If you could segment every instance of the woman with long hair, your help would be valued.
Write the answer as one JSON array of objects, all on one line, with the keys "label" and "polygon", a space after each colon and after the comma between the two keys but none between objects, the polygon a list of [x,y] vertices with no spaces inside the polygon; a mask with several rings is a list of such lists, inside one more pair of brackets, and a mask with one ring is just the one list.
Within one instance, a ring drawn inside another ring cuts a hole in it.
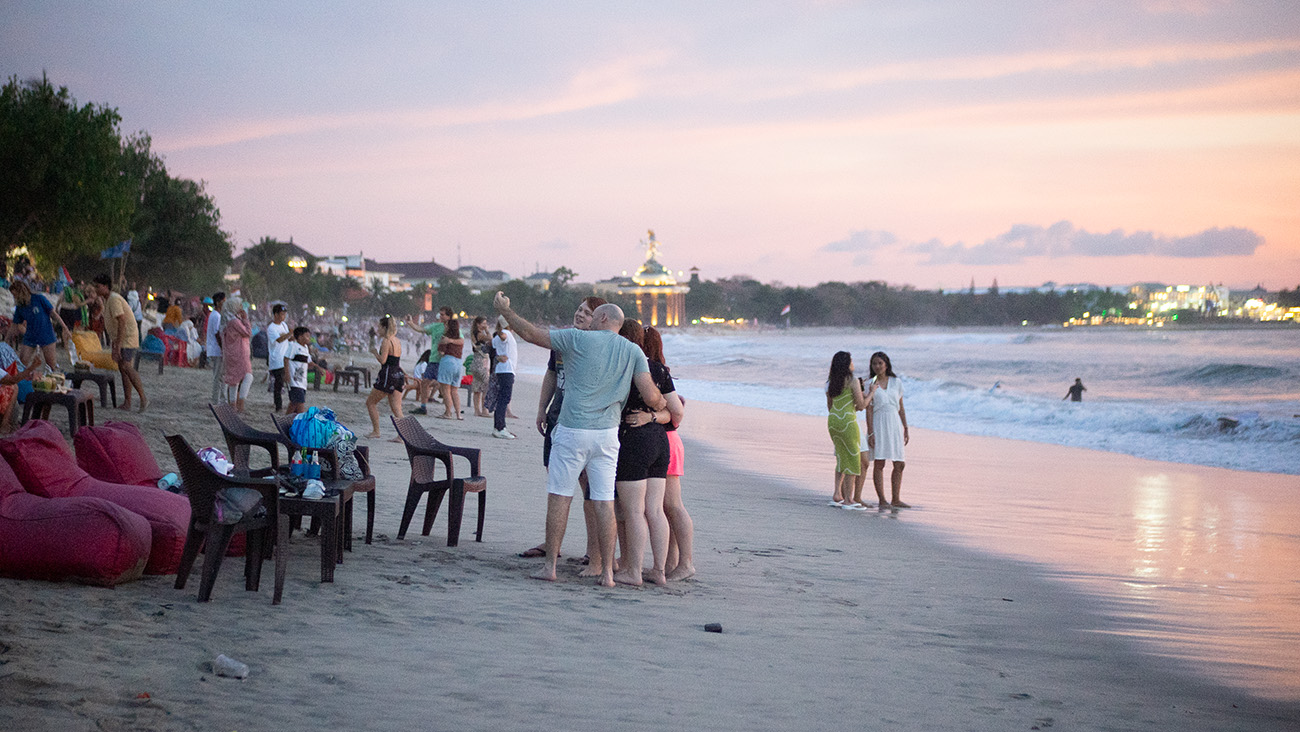
[{"label": "woman with long hair", "polygon": [[[681,416],[680,401],[668,397],[675,391],[671,376],[661,362],[649,361],[650,374],[656,386],[669,400],[665,409],[655,411],[646,406],[635,384],[631,387],[619,429],[619,451],[615,481],[616,508],[622,526],[620,568],[614,575],[615,582],[640,586],[644,578],[660,585],[666,584],[669,525],[664,509],[667,473],[670,460],[670,446],[664,425]],[[644,349],[644,330],[637,320],[627,317],[618,333]],[[654,565],[643,578],[643,561],[647,542],[651,550]]]},{"label": "woman with long hair", "polygon": [[460,408],[459,385],[464,375],[463,360],[464,339],[460,336],[459,321],[454,318],[447,321],[445,331],[437,346],[438,352],[442,354],[438,366],[437,379],[445,410],[443,415],[439,415],[439,419],[463,419]]},{"label": "woman with long hair", "polygon": [[[909,442],[910,438],[903,401],[903,389],[902,382],[893,371],[890,359],[883,351],[874,352],[870,361],[870,370],[873,376],[872,390],[873,398],[867,408],[867,442],[873,467],[873,482],[879,501],[879,508],[910,508],[900,498],[903,473],[905,466],[904,446]],[[891,501],[884,500],[883,473],[886,460],[892,461],[891,488]]]},{"label": "woman with long hair", "polygon": [[[666,577],[669,581],[686,579],[694,576],[693,555],[693,522],[682,500],[681,479],[684,474],[684,447],[677,430],[684,415],[684,401],[676,391],[664,393],[668,403],[669,420],[664,426],[669,446],[669,455],[663,505],[669,528],[669,536],[665,566]],[[642,347],[649,362],[658,363],[671,378],[671,374],[665,360],[661,334],[652,326],[645,329]]]},{"label": "woman with long hair", "polygon": [[472,323],[470,335],[472,350],[471,373],[472,377],[471,394],[472,404],[475,416],[484,417],[489,417],[493,414],[484,407],[484,396],[487,390],[490,373],[490,357],[489,353],[491,338],[487,323],[487,318],[483,316],[477,316]]},{"label": "woman with long hair", "polygon": [[367,396],[366,405],[372,425],[372,432],[366,436],[372,438],[380,438],[378,404],[386,399],[395,418],[399,419],[403,416],[401,402],[405,381],[405,377],[400,364],[401,345],[396,336],[396,325],[393,317],[387,315],[380,319],[377,334],[379,341],[379,347],[370,349],[380,364],[371,393]]},{"label": "woman with long hair", "polygon": [[871,397],[863,394],[861,384],[855,376],[851,354],[845,350],[833,355],[826,386],[826,394],[828,413],[828,428],[836,454],[836,468],[831,505],[859,510],[866,507],[852,496],[855,477],[861,474],[860,447],[860,435],[855,413],[867,407]]}]

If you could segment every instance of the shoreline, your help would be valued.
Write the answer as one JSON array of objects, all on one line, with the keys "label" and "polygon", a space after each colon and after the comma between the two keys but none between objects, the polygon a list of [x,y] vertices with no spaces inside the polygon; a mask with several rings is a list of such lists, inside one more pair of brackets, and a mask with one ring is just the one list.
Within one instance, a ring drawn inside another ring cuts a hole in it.
[{"label": "shoreline", "polygon": [[[272,608],[266,574],[261,592],[244,592],[238,561],[224,564],[211,603],[195,602],[196,583],[174,591],[174,577],[150,577],[112,589],[0,579],[0,721],[8,728],[32,730],[300,728],[304,726],[426,728],[633,730],[679,718],[706,729],[1014,729],[1043,728],[1231,730],[1293,729],[1300,718],[1300,703],[1269,701],[1185,672],[1178,663],[1136,651],[1129,639],[1112,635],[1086,592],[1042,577],[1031,565],[940,542],[908,517],[833,510],[788,486],[804,474],[786,469],[782,481],[731,467],[739,455],[727,436],[780,430],[797,437],[799,424],[691,400],[682,432],[687,444],[686,502],[695,520],[697,578],[660,587],[603,589],[577,577],[578,565],[562,559],[558,583],[527,579],[538,563],[515,555],[541,540],[545,503],[540,437],[531,430],[539,380],[528,376],[517,383],[513,442],[491,439],[489,419],[420,422],[448,443],[483,448],[489,487],[485,541],[445,547],[445,505],[429,537],[394,538],[409,472],[401,445],[368,439],[379,484],[375,544],[356,543],[331,584],[320,584],[313,540],[292,537],[284,605]],[[145,374],[152,412],[122,416],[140,425],[165,470],[172,461],[157,445],[164,430],[182,431],[196,444],[219,444],[214,419],[195,403],[211,373],[170,368],[163,377]],[[308,404],[329,404],[346,425],[363,428],[360,394],[308,392]],[[218,652],[249,664],[253,674],[245,681],[215,678],[207,667]],[[568,560],[585,542],[580,507],[573,507],[564,548]],[[255,386],[247,419],[261,426],[270,397]],[[927,512],[922,469],[915,470],[904,492]],[[777,443],[774,458],[795,454],[820,461],[819,449]],[[831,482],[824,468],[806,478],[813,489]],[[722,623],[722,634],[703,632],[710,622]]]},{"label": "shoreline", "polygon": [[[1155,461],[1121,454],[997,437],[964,435],[914,428],[902,498],[915,508],[889,513],[890,517],[911,523],[944,544],[1034,566],[1039,576],[1074,586],[1092,597],[1115,626],[1106,631],[1130,638],[1147,653],[1180,656],[1201,673],[1272,698],[1300,701],[1300,672],[1292,663],[1293,648],[1300,647],[1300,607],[1294,604],[1293,580],[1300,570],[1300,477]],[[834,460],[822,418],[692,400],[687,412],[711,437],[733,447],[714,452],[729,468],[754,473],[817,497],[813,505],[829,500]],[[750,440],[765,445],[761,451],[734,447]],[[875,503],[869,477],[863,497]],[[809,484],[796,479],[800,474],[817,476]]]}]

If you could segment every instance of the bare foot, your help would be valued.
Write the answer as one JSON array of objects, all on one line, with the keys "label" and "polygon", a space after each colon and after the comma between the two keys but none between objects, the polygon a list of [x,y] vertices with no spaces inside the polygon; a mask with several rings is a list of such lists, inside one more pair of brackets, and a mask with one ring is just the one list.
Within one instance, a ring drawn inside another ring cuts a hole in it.
[{"label": "bare foot", "polygon": [[449,413],[445,413],[441,415],[439,415],[435,418],[447,420],[453,419],[453,416]]},{"label": "bare foot", "polygon": [[659,586],[665,586],[667,583],[666,576],[663,570],[657,570],[652,568],[650,569],[643,570],[643,576],[645,580]]},{"label": "bare foot", "polygon": [[147,399],[141,397],[140,402],[138,409],[138,413],[145,413],[148,403]]},{"label": "bare foot", "polygon": [[695,575],[695,570],[693,566],[688,565],[684,566],[680,564],[665,576],[670,581],[675,581],[687,579]]},{"label": "bare foot", "polygon": [[555,565],[544,565],[544,566],[529,576],[532,578],[547,581],[557,581],[556,569]]},{"label": "bare foot", "polygon": [[641,586],[643,582],[640,572],[636,572],[629,570],[614,572],[613,578],[614,582],[634,586]]},{"label": "bare foot", "polygon": [[372,432],[365,435],[366,438],[377,438],[382,437],[380,433],[376,431],[377,432]]},{"label": "bare foot", "polygon": [[395,438],[391,438],[387,441],[391,442],[396,443],[401,443],[402,439],[399,437],[393,437]]},{"label": "bare foot", "polygon": [[615,580],[611,577],[607,575],[603,575],[598,582],[599,585],[608,588],[612,588],[616,586]]},{"label": "bare foot", "polygon": [[600,568],[589,564],[580,571],[578,575],[580,577],[597,577],[602,575]]},{"label": "bare foot", "polygon": [[881,510],[890,509],[891,505],[888,501],[882,500],[878,502],[878,509]]},{"label": "bare foot", "polygon": [[125,400],[123,403],[117,406],[117,409],[123,411],[130,411],[131,407],[131,403]]},{"label": "bare foot", "polygon": [[891,504],[893,508],[910,508],[910,505],[903,502],[899,500],[895,499]]}]

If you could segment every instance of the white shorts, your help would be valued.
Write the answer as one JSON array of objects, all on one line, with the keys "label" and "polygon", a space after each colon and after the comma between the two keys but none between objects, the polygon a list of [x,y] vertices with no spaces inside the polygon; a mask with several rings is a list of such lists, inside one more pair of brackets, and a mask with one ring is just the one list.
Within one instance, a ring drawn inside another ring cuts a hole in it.
[{"label": "white shorts", "polygon": [[619,445],[617,428],[598,430],[575,429],[557,425],[552,432],[547,485],[548,493],[572,498],[582,472],[587,471],[590,500],[603,501],[614,501],[614,487]]}]

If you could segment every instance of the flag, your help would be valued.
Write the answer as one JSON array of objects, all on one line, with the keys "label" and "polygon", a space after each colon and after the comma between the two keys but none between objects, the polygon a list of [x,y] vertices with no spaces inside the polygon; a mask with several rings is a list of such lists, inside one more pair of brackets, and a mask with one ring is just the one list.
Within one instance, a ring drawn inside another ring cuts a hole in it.
[{"label": "flag", "polygon": [[788,304],[781,310],[780,315],[785,316],[789,314],[791,310],[791,306]]},{"label": "flag", "polygon": [[120,258],[126,255],[130,251],[132,240],[128,239],[119,243],[117,245],[101,251],[100,258],[105,259]]}]

